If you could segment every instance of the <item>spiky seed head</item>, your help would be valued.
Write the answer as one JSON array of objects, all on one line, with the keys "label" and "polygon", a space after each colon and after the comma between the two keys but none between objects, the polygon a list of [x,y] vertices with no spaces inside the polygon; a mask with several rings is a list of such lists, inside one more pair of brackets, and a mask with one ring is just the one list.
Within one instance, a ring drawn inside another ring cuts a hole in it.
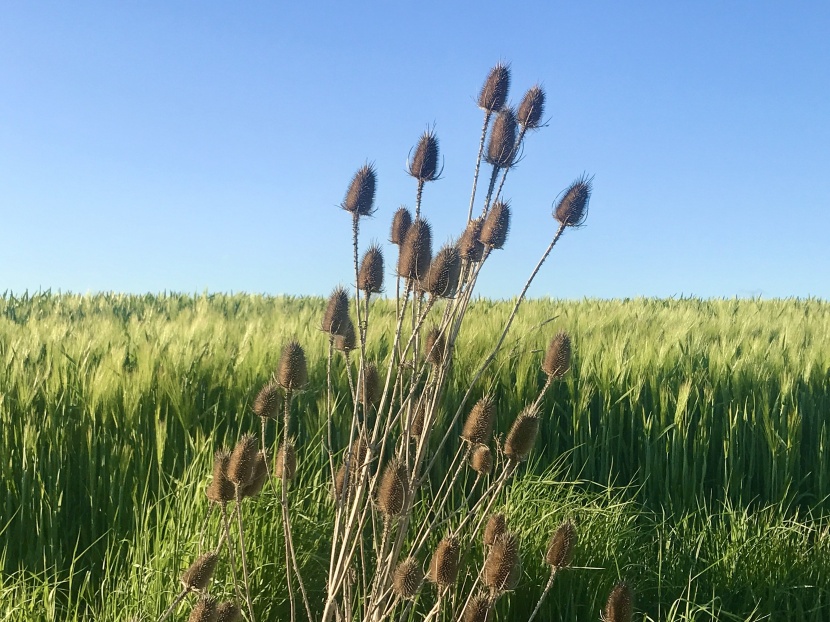
[{"label": "spiky seed head", "polygon": [[206,490],[206,494],[210,501],[217,503],[226,503],[235,499],[235,489],[233,484],[228,477],[228,470],[231,456],[228,451],[221,449],[216,452],[214,457],[213,476],[211,483]]},{"label": "spiky seed head", "polygon": [[427,130],[420,138],[413,155],[408,164],[408,171],[411,176],[423,182],[432,181],[438,178],[439,173],[438,168],[438,156],[439,150],[437,137],[432,130]]},{"label": "spiky seed head", "polygon": [[508,168],[512,165],[516,155],[517,147],[517,125],[514,111],[510,107],[505,107],[500,111],[493,124],[485,158],[488,163],[499,168]]},{"label": "spiky seed head", "polygon": [[237,622],[242,619],[241,609],[239,606],[232,602],[224,602],[218,605],[216,622]]},{"label": "spiky seed head", "polygon": [[517,122],[526,130],[535,129],[539,127],[541,122],[541,118],[544,112],[545,94],[541,86],[537,84],[530,88],[526,93],[521,103],[517,112]]},{"label": "spiky seed head", "polygon": [[419,280],[427,276],[432,257],[431,228],[428,222],[419,218],[413,221],[407,232],[398,257],[397,274],[402,277]]},{"label": "spiky seed head", "polygon": [[540,421],[537,411],[531,406],[524,409],[515,420],[505,440],[504,449],[505,455],[512,460],[516,462],[523,461],[527,458],[534,446],[539,429]]},{"label": "spiky seed head", "polygon": [[339,468],[336,474],[334,480],[334,497],[335,501],[342,498],[343,493],[343,487],[345,482],[346,476],[346,466],[344,462]]},{"label": "spiky seed head", "polygon": [[569,186],[561,196],[553,211],[554,218],[561,224],[566,226],[577,227],[581,226],[584,222],[587,216],[588,206],[592,190],[592,184],[593,178],[583,175]]},{"label": "spiky seed head", "polygon": [[486,445],[481,444],[477,445],[470,456],[470,464],[474,471],[480,475],[487,475],[492,471],[493,463],[493,459],[491,449]]},{"label": "spiky seed head", "polygon": [[422,435],[425,421],[426,411],[426,404],[424,400],[420,400],[417,405],[413,413],[410,428],[410,437],[417,438]]},{"label": "spiky seed head", "polygon": [[267,479],[267,464],[266,457],[261,449],[256,454],[251,476],[248,482],[241,487],[240,492],[242,497],[254,497],[260,493]]},{"label": "spiky seed head", "polygon": [[374,202],[376,186],[376,173],[372,164],[367,164],[358,169],[352,179],[341,207],[355,216],[370,216],[374,211]]},{"label": "spiky seed head", "polygon": [[346,290],[342,286],[338,286],[330,294],[321,324],[322,331],[333,335],[339,335],[350,320],[348,315],[349,305],[349,296]]},{"label": "spiky seed head", "polygon": [[466,419],[461,434],[462,439],[472,444],[487,444],[492,436],[495,414],[495,408],[494,403],[491,397],[485,396],[478,400],[471,410]]},{"label": "spiky seed head", "polygon": [[440,365],[443,360],[446,347],[446,341],[445,337],[438,327],[433,327],[427,334],[425,342],[425,348],[426,360],[433,365]]},{"label": "spiky seed head", "polygon": [[484,246],[480,239],[482,227],[484,222],[482,218],[477,218],[468,222],[467,226],[458,243],[459,253],[463,259],[473,262],[480,262],[483,256]]},{"label": "spiky seed head", "polygon": [[257,440],[255,436],[251,434],[245,434],[241,438],[232,452],[228,468],[228,479],[235,484],[241,486],[247,483],[252,474],[257,452]]},{"label": "spiky seed head", "polygon": [[460,544],[458,540],[452,536],[448,536],[443,539],[437,547],[431,559],[429,577],[430,581],[442,587],[447,587],[454,583],[457,577],[460,551]]},{"label": "spiky seed head", "polygon": [[508,202],[496,201],[491,207],[486,217],[481,230],[480,239],[483,244],[495,249],[502,249],[509,233],[510,223],[510,207]]},{"label": "spiky seed head", "polygon": [[388,517],[396,516],[400,514],[403,508],[405,497],[407,493],[407,472],[405,467],[401,462],[393,461],[387,465],[382,476],[378,494],[378,506],[383,513]]},{"label": "spiky seed head", "polygon": [[363,255],[358,274],[358,288],[367,294],[376,293],[381,293],[383,290],[384,268],[384,260],[382,250],[378,244],[372,244]]},{"label": "spiky seed head", "polygon": [[548,347],[542,364],[542,368],[545,374],[553,378],[559,378],[563,377],[570,367],[571,355],[571,340],[569,335],[564,331],[560,330],[552,339]]},{"label": "spiky seed head", "polygon": [[257,395],[253,405],[253,411],[257,416],[271,418],[278,416],[282,409],[282,395],[277,384],[271,381],[264,385]]},{"label": "spiky seed head", "polygon": [[296,450],[294,444],[290,441],[286,444],[281,444],[278,450],[275,461],[275,477],[289,481],[293,480],[296,474],[297,466],[297,459]]},{"label": "spiky seed head", "polygon": [[503,107],[506,101],[510,84],[510,72],[509,65],[500,62],[491,69],[479,95],[478,102],[479,107],[490,112],[497,112]]},{"label": "spiky seed head", "polygon": [[633,614],[633,592],[631,588],[624,580],[616,584],[612,590],[607,601],[603,618],[605,622],[631,622]]},{"label": "spiky seed head", "polygon": [[204,595],[198,600],[189,617],[187,622],[217,622],[217,614],[218,616],[216,601],[211,597]]},{"label": "spiky seed head", "polygon": [[479,594],[472,598],[465,609],[463,619],[464,622],[486,622],[491,619],[490,614],[493,602],[486,594]]},{"label": "spiky seed head", "polygon": [[455,243],[449,243],[438,251],[431,263],[425,279],[420,284],[423,290],[435,297],[451,298],[455,296],[457,292],[461,271],[461,256]]},{"label": "spiky seed head", "polygon": [[495,513],[489,517],[484,529],[483,540],[484,544],[488,546],[492,546],[498,537],[507,532],[506,519],[504,513]]},{"label": "spiky seed head", "polygon": [[545,560],[548,565],[557,568],[563,568],[569,566],[572,560],[577,538],[576,528],[571,521],[566,521],[559,526],[552,537],[547,550]]},{"label": "spiky seed head", "polygon": [[350,485],[355,485],[355,480],[354,478],[358,476],[366,461],[367,455],[368,453],[366,443],[360,439],[358,439],[353,442],[349,455],[346,457],[349,459],[351,472],[350,479]]},{"label": "spiky seed head", "polygon": [[401,206],[395,213],[393,217],[390,235],[390,242],[396,245],[402,245],[405,239],[406,234],[410,227],[412,222],[412,217],[407,207]]},{"label": "spiky seed head", "polygon": [[506,532],[497,537],[487,556],[483,570],[484,582],[486,586],[495,591],[504,591],[508,585],[508,580],[519,559],[519,551],[518,538],[513,534]]},{"label": "spiky seed head", "polygon": [[181,582],[185,590],[190,591],[201,591],[206,588],[213,574],[219,557],[213,552],[209,552],[198,557],[184,573],[181,578]]},{"label": "spiky seed head", "polygon": [[374,363],[366,363],[363,376],[358,384],[357,391],[358,395],[358,399],[363,405],[364,411],[368,411],[372,407],[378,407],[382,394],[381,380],[377,367]]},{"label": "spiky seed head", "polygon": [[304,387],[308,380],[308,376],[306,359],[303,348],[296,340],[291,340],[284,348],[279,362],[278,369],[277,378],[279,385],[286,389],[292,390]]},{"label": "spiky seed head", "polygon": [[399,563],[395,570],[393,578],[393,589],[398,596],[404,599],[410,599],[414,597],[420,587],[424,577],[420,564],[417,559],[413,557],[409,557]]},{"label": "spiky seed head", "polygon": [[341,328],[341,333],[336,335],[334,339],[334,346],[336,350],[347,353],[355,349],[356,343],[356,334],[352,320],[347,318],[349,320]]}]

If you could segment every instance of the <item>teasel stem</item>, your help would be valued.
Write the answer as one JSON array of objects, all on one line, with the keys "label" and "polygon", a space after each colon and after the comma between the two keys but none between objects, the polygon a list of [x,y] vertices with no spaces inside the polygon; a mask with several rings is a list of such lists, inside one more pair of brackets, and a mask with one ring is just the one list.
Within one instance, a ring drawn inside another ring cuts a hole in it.
[{"label": "teasel stem", "polygon": [[157,622],[162,622],[168,618],[187,595],[190,591],[187,589],[183,589],[176,597],[167,609],[162,613]]},{"label": "teasel stem", "polygon": [[477,502],[470,510],[456,529],[454,535],[459,536],[464,528],[479,512],[482,502],[486,499],[487,503],[476,527],[472,533],[478,533],[481,528],[481,524],[490,511],[501,491],[514,473],[519,463],[509,460],[500,475],[481,496]]},{"label": "teasel stem", "polygon": [[415,217],[417,220],[420,216],[420,211],[422,199],[422,194],[425,181],[419,178],[417,187],[416,198]]},{"label": "teasel stem", "polygon": [[481,162],[486,139],[486,133],[492,113],[490,110],[485,110],[484,119],[480,138],[480,142],[475,166],[472,191],[468,213],[468,222],[472,220],[472,216]]},{"label": "teasel stem", "polygon": [[221,509],[225,535],[231,569],[233,584],[239,600],[242,601],[243,597],[239,585],[236,572],[236,565],[232,542],[230,535],[230,531],[229,522],[227,514],[227,503],[223,502],[221,505]]},{"label": "teasel stem", "polygon": [[[510,159],[511,162],[515,162],[515,155],[518,154],[527,130],[526,126],[522,126],[519,132],[514,148],[514,152]],[[498,188],[492,201],[498,201],[508,173],[511,168],[513,168],[512,165],[503,169]]]},{"label": "teasel stem", "polygon": [[540,609],[543,602],[551,588],[554,582],[557,570],[557,566],[551,566],[551,571],[550,576],[537,604],[533,611],[528,619],[528,622],[532,622],[532,621]]},{"label": "teasel stem", "polygon": [[500,167],[494,164],[490,177],[488,189],[483,208],[481,216],[486,216],[490,206],[494,188],[496,183]]},{"label": "teasel stem", "polygon": [[376,567],[376,571],[371,594],[371,600],[375,601],[378,590],[382,589],[386,585],[382,585],[384,577],[382,577],[381,567],[386,565],[386,559],[389,552],[388,547],[390,543],[390,539],[392,519],[388,516],[384,518],[384,527],[381,541],[381,545],[378,550]]},{"label": "teasel stem", "polygon": [[544,384],[542,388],[535,401],[533,402],[532,407],[534,410],[538,410],[545,395],[551,385],[553,380],[553,376],[547,376]]},{"label": "teasel stem", "polygon": [[446,594],[449,589],[448,587],[441,587],[435,605],[432,609],[423,620],[423,622],[428,622],[439,615],[441,610],[442,602]]},{"label": "teasel stem", "polygon": [[[326,406],[327,420],[326,424],[327,432],[327,443],[326,452],[329,460],[331,477],[333,483],[335,481],[336,471],[335,471],[333,455],[333,411],[332,388],[332,366],[334,346],[334,335],[329,335],[329,344],[327,356],[326,373],[326,385],[327,389],[326,396]],[[264,441],[264,428],[263,430],[263,443]]]},{"label": "teasel stem", "polygon": [[247,565],[241,507],[241,501],[242,499],[239,485],[235,483],[236,498],[237,518],[240,546],[240,550],[243,569],[243,574],[245,590],[245,597],[251,621],[255,622],[255,617],[253,612],[252,603],[250,595],[249,576]]}]

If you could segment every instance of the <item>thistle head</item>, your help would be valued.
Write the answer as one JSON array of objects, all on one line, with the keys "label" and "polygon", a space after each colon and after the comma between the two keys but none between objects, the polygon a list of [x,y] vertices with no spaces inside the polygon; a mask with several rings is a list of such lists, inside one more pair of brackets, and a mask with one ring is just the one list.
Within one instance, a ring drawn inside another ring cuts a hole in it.
[{"label": "thistle head", "polygon": [[420,284],[422,289],[434,297],[453,298],[457,292],[461,271],[461,256],[455,243],[449,243],[440,249],[431,262],[425,278]]},{"label": "thistle head", "polygon": [[267,418],[274,418],[278,416],[282,409],[282,395],[277,384],[270,381],[264,385],[256,397],[253,406],[253,411],[257,416]]},{"label": "thistle head", "polygon": [[501,168],[508,168],[513,164],[517,149],[517,124],[514,111],[509,107],[505,107],[498,114],[493,124],[485,156],[485,160],[491,165]]},{"label": "thistle head", "polygon": [[504,446],[504,452],[507,457],[515,462],[525,461],[534,446],[539,429],[540,419],[536,410],[531,406],[524,409],[515,420],[506,438]]},{"label": "thistle head", "polygon": [[357,386],[358,399],[363,405],[364,411],[368,411],[372,407],[378,407],[382,394],[381,379],[377,367],[374,363],[366,363],[363,376]]},{"label": "thistle head", "polygon": [[425,421],[427,404],[424,399],[420,399],[413,411],[411,424],[409,433],[410,437],[417,438],[422,435]]},{"label": "thistle head", "polygon": [[424,350],[426,355],[426,361],[434,365],[440,365],[443,360],[446,348],[446,340],[444,334],[440,331],[438,327],[434,327],[427,333]]},{"label": "thistle head", "polygon": [[592,190],[593,177],[588,177],[584,175],[569,186],[560,197],[553,211],[554,218],[563,226],[578,227],[583,224],[587,216],[588,206]]},{"label": "thistle head", "polygon": [[214,454],[213,477],[211,483],[206,490],[206,494],[209,500],[215,503],[226,503],[235,499],[235,489],[233,484],[228,477],[228,469],[230,462],[230,453],[224,449],[220,449]]},{"label": "thistle head", "polygon": [[542,364],[542,368],[545,374],[552,378],[559,378],[563,377],[570,367],[571,355],[571,340],[569,335],[564,331],[559,331],[552,339],[548,347]]},{"label": "thistle head", "polygon": [[400,206],[393,216],[390,234],[390,242],[399,246],[403,244],[407,232],[412,223],[412,217],[409,211],[405,206]]},{"label": "thistle head", "polygon": [[491,207],[483,223],[480,235],[480,241],[486,246],[496,249],[502,249],[508,235],[510,226],[510,209],[509,202],[496,201]]},{"label": "thistle head", "polygon": [[430,564],[429,580],[434,583],[442,587],[447,587],[451,585],[455,582],[458,572],[460,549],[460,545],[459,540],[449,535],[443,539],[437,547],[432,557]]},{"label": "thistle head", "polygon": [[428,222],[419,218],[414,220],[409,228],[399,253],[397,268],[397,274],[404,278],[419,280],[425,278],[429,269],[432,257],[431,228]]},{"label": "thistle head", "polygon": [[624,580],[616,584],[609,595],[604,612],[603,618],[604,622],[631,622],[633,614],[633,592],[630,586]]},{"label": "thistle head", "polygon": [[496,592],[505,591],[508,587],[508,583],[519,560],[519,547],[518,538],[512,533],[506,532],[499,535],[495,540],[488,554],[483,570],[484,582],[487,587]]},{"label": "thistle head", "polygon": [[218,560],[218,556],[213,552],[209,552],[198,557],[184,573],[181,578],[181,582],[184,590],[191,591],[204,591],[208,585],[216,567]]},{"label": "thistle head", "polygon": [[413,155],[408,164],[408,173],[413,177],[422,182],[432,181],[438,178],[439,174],[438,165],[438,157],[439,151],[438,140],[435,134],[432,130],[427,130],[420,138]]},{"label": "thistle head", "polygon": [[541,118],[544,112],[545,96],[544,91],[540,85],[535,85],[526,92],[517,112],[517,120],[521,127],[527,130],[540,128]]},{"label": "thistle head", "polygon": [[393,578],[393,589],[398,596],[403,599],[411,599],[416,595],[423,581],[424,575],[420,564],[417,559],[413,557],[409,557],[399,563],[395,570]]},{"label": "thistle head", "polygon": [[463,622],[486,622],[492,619],[491,613],[493,605],[493,602],[488,595],[482,594],[478,594],[471,599],[464,611]]},{"label": "thistle head", "polygon": [[461,236],[458,243],[458,247],[461,258],[471,262],[480,262],[483,256],[484,248],[480,238],[484,220],[480,218],[469,221],[465,230]]},{"label": "thistle head", "polygon": [[350,318],[341,328],[340,333],[336,334],[334,338],[334,348],[339,351],[346,353],[346,354],[356,348],[356,336],[354,326]]},{"label": "thistle head", "polygon": [[238,486],[244,486],[251,478],[257,454],[257,438],[251,434],[245,434],[240,439],[233,451],[228,465],[227,474],[229,480]]},{"label": "thistle head", "polygon": [[254,497],[260,493],[267,479],[267,464],[266,457],[261,449],[256,454],[250,479],[240,489],[241,497]]},{"label": "thistle head", "polygon": [[551,539],[546,553],[545,560],[547,564],[555,568],[563,568],[569,566],[572,560],[577,538],[576,530],[574,524],[570,521],[566,521],[559,526]]},{"label": "thistle head", "polygon": [[217,606],[217,615],[216,622],[237,622],[242,619],[241,607],[232,602],[223,602]]},{"label": "thistle head", "polygon": [[356,218],[360,216],[369,216],[373,214],[376,185],[376,173],[372,164],[366,164],[357,171],[352,179],[341,207],[352,214]]},{"label": "thistle head", "polygon": [[483,535],[483,541],[485,545],[492,546],[500,535],[507,532],[506,519],[504,513],[496,513],[491,515],[486,523]]},{"label": "thistle head", "polygon": [[338,286],[332,292],[329,297],[321,324],[322,331],[333,335],[341,334],[346,325],[350,320],[348,313],[349,309],[349,296],[346,290],[342,286]]},{"label": "thistle head", "polygon": [[480,444],[475,447],[470,456],[470,464],[474,471],[480,475],[487,475],[492,471],[493,461],[492,452],[488,446]]},{"label": "thistle head", "polygon": [[216,622],[217,616],[217,605],[215,600],[207,595],[202,595],[192,610],[187,622]]},{"label": "thistle head", "polygon": [[358,275],[358,288],[368,295],[374,293],[381,293],[383,290],[384,268],[384,260],[382,250],[378,244],[372,244],[366,251],[363,256],[360,265]]},{"label": "thistle head", "polygon": [[307,365],[304,350],[296,340],[291,340],[284,348],[279,362],[277,374],[277,381],[280,386],[287,390],[292,390],[302,388],[308,381]]},{"label": "thistle head", "polygon": [[387,465],[382,475],[378,492],[377,504],[382,513],[386,516],[391,518],[398,515],[402,512],[408,488],[408,478],[406,468],[404,464],[396,460],[394,460]]},{"label": "thistle head", "polygon": [[478,106],[483,109],[490,112],[497,112],[503,107],[506,101],[510,84],[510,69],[508,64],[500,62],[491,69],[482,87],[478,100]]},{"label": "thistle head", "polygon": [[480,399],[472,408],[465,421],[461,434],[461,438],[473,445],[484,444],[488,443],[492,435],[495,416],[495,406],[491,397],[485,396]]}]

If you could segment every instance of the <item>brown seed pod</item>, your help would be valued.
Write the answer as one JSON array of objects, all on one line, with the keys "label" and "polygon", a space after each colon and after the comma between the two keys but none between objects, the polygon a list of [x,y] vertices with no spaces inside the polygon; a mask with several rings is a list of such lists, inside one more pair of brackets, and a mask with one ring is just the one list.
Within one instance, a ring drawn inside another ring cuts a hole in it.
[{"label": "brown seed pod", "polygon": [[483,109],[492,112],[497,112],[503,107],[506,101],[509,89],[510,81],[510,74],[509,65],[499,62],[496,66],[491,69],[479,95],[478,102],[478,106]]},{"label": "brown seed pod", "polygon": [[560,525],[552,537],[547,550],[545,560],[548,565],[557,568],[563,568],[569,566],[572,560],[577,538],[576,530],[574,524],[570,521],[566,521]]},{"label": "brown seed pod", "polygon": [[412,223],[400,248],[397,269],[397,274],[402,277],[419,280],[427,276],[432,257],[431,234],[431,228],[428,222],[419,218]]},{"label": "brown seed pod", "polygon": [[346,466],[344,462],[339,468],[335,475],[334,482],[334,498],[336,502],[343,494],[343,487],[345,482],[346,472]]},{"label": "brown seed pod", "polygon": [[513,534],[506,532],[498,536],[491,548],[486,559],[483,570],[484,584],[492,590],[501,591],[508,589],[508,581],[519,559],[519,551],[518,538]]},{"label": "brown seed pod", "polygon": [[355,216],[370,216],[374,211],[374,203],[376,184],[376,173],[372,164],[366,164],[357,171],[353,177],[346,195],[341,207]]},{"label": "brown seed pod", "polygon": [[466,419],[461,434],[462,439],[474,445],[479,444],[487,444],[492,436],[495,414],[495,408],[494,403],[491,397],[485,396],[480,399],[471,410]]},{"label": "brown seed pod", "polygon": [[374,363],[366,363],[363,377],[358,384],[357,391],[358,399],[363,406],[364,411],[368,411],[371,407],[378,407],[382,394],[381,379],[377,368]]},{"label": "brown seed pod", "polygon": [[508,202],[496,201],[490,208],[483,224],[480,236],[481,242],[485,245],[495,249],[502,249],[509,233],[510,223],[510,207]]},{"label": "brown seed pod", "polygon": [[446,346],[446,341],[445,337],[437,327],[433,327],[427,334],[425,342],[425,353],[427,362],[436,365],[440,365],[444,357]]},{"label": "brown seed pod", "polygon": [[394,213],[390,235],[390,242],[396,245],[402,245],[406,235],[412,223],[412,217],[409,211],[406,207],[402,206]]},{"label": "brown seed pod", "polygon": [[464,622],[486,622],[492,618],[491,614],[493,602],[486,594],[479,594],[472,598],[465,609],[463,619]]},{"label": "brown seed pod", "polygon": [[480,262],[483,256],[484,246],[480,241],[481,230],[484,222],[482,218],[478,218],[468,222],[467,226],[458,243],[459,251],[461,258],[473,262]]},{"label": "brown seed pod", "polygon": [[607,601],[603,618],[604,622],[631,622],[633,614],[633,592],[631,588],[624,580],[617,583],[611,592]]},{"label": "brown seed pod", "polygon": [[488,446],[480,444],[481,445],[477,445],[470,456],[470,464],[474,471],[481,475],[487,475],[492,471],[493,461],[492,452]]},{"label": "brown seed pod", "polygon": [[414,410],[410,427],[410,436],[414,438],[420,437],[423,431],[426,413],[426,402],[420,399]]},{"label": "brown seed pod", "polygon": [[216,622],[217,618],[217,608],[216,601],[212,598],[205,595],[198,600],[189,617],[187,622]]},{"label": "brown seed pod", "polygon": [[206,494],[209,500],[216,503],[225,503],[234,500],[235,496],[235,491],[233,483],[228,478],[227,473],[230,461],[230,453],[225,450],[218,450],[214,455],[213,478],[211,483],[206,490]]},{"label": "brown seed pod", "polygon": [[284,479],[288,481],[293,480],[296,474],[297,464],[297,458],[295,446],[290,440],[285,446],[281,444],[278,450],[275,461],[275,474],[277,478]]},{"label": "brown seed pod", "polygon": [[367,447],[364,441],[358,439],[353,442],[350,453],[345,457],[349,460],[350,468],[350,486],[356,485],[356,480],[360,475],[361,470],[365,464],[368,452],[367,451]]},{"label": "brown seed pod", "polygon": [[416,595],[422,583],[424,576],[420,564],[417,559],[413,557],[409,557],[399,563],[395,570],[393,578],[393,589],[398,596],[404,599],[411,599]]},{"label": "brown seed pod", "polygon": [[440,249],[432,261],[426,276],[420,284],[424,291],[436,297],[451,298],[455,296],[457,292],[461,271],[461,257],[457,247],[454,243],[449,243]]},{"label": "brown seed pod", "polygon": [[446,587],[454,583],[457,577],[460,551],[460,546],[459,541],[455,538],[450,536],[444,538],[437,547],[432,557],[430,564],[429,580],[442,587]]},{"label": "brown seed pod", "polygon": [[349,306],[349,296],[346,290],[342,286],[338,286],[330,294],[321,324],[321,329],[325,332],[334,335],[342,334],[340,333],[350,321],[348,314]]},{"label": "brown seed pod", "polygon": [[181,582],[185,590],[190,591],[202,591],[207,587],[216,567],[218,556],[213,552],[209,552],[198,557],[184,573],[181,578]]},{"label": "brown seed pod", "polygon": [[307,365],[304,350],[296,340],[291,340],[284,348],[278,365],[277,380],[280,386],[289,390],[297,389],[305,386],[308,380]]},{"label": "brown seed pod", "polygon": [[266,457],[262,450],[258,450],[255,458],[251,476],[247,483],[240,487],[240,492],[242,497],[253,497],[259,494],[264,486],[268,476]]},{"label": "brown seed pod", "polygon": [[536,410],[531,405],[523,410],[515,420],[506,438],[504,446],[504,452],[507,457],[515,462],[524,461],[528,456],[534,446],[539,429],[540,420]]},{"label": "brown seed pod", "polygon": [[566,226],[577,227],[581,226],[584,222],[587,216],[587,210],[592,190],[592,184],[593,178],[583,175],[569,186],[565,191],[556,205],[553,211],[554,218],[561,224]]},{"label": "brown seed pod", "polygon": [[427,130],[420,138],[412,158],[408,164],[408,171],[411,176],[422,182],[432,181],[438,178],[439,174],[438,167],[438,140],[432,130]]},{"label": "brown seed pod", "polygon": [[396,516],[400,514],[403,508],[408,486],[408,478],[405,465],[397,461],[393,461],[387,465],[382,475],[379,489],[377,503],[380,510],[388,517]]},{"label": "brown seed pod", "polygon": [[356,336],[354,326],[351,320],[349,318],[345,325],[341,327],[341,334],[335,335],[334,342],[334,348],[339,351],[347,353],[355,349],[356,343]]},{"label": "brown seed pod", "polygon": [[541,118],[544,112],[545,94],[541,86],[537,84],[530,88],[526,93],[520,105],[516,115],[518,123],[526,130],[540,128]]},{"label": "brown seed pod", "polygon": [[506,532],[506,516],[502,513],[497,513],[490,516],[485,526],[483,537],[484,544],[488,546],[492,546],[498,537]]},{"label": "brown seed pod", "polygon": [[240,607],[232,602],[223,602],[217,606],[217,615],[216,622],[236,622],[240,620],[242,616]]},{"label": "brown seed pod", "polygon": [[253,410],[256,415],[262,417],[273,418],[278,416],[282,409],[282,395],[277,384],[273,382],[267,382],[256,396],[253,406]]},{"label": "brown seed pod", "polygon": [[571,340],[569,335],[564,331],[559,331],[553,338],[548,347],[542,364],[542,368],[545,374],[553,378],[559,378],[563,377],[570,367],[571,355]]},{"label": "brown seed pod", "polygon": [[251,477],[257,452],[257,440],[255,436],[251,434],[245,434],[241,438],[232,452],[227,471],[228,479],[235,484],[241,486],[248,482]]},{"label": "brown seed pod", "polygon": [[510,107],[505,107],[500,111],[493,124],[485,158],[488,163],[499,168],[509,168],[513,163],[517,149],[517,125],[514,112]]},{"label": "brown seed pod", "polygon": [[383,291],[384,268],[384,260],[382,251],[379,245],[373,243],[363,255],[358,274],[358,288],[367,294],[380,293]]}]

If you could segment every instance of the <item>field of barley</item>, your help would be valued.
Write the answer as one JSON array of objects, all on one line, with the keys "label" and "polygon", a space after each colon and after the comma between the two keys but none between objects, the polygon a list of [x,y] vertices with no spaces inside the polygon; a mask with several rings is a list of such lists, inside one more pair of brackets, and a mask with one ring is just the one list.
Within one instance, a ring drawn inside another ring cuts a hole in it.
[{"label": "field of barley", "polygon": [[[579,538],[572,567],[560,573],[543,609],[543,620],[597,620],[614,581],[625,579],[636,588],[636,620],[830,620],[830,303],[818,300],[536,300],[525,302],[496,362],[474,387],[475,395],[493,394],[497,412],[496,433],[504,435],[514,416],[536,396],[545,377],[539,365],[549,339],[562,328],[573,337],[572,370],[544,397],[542,430],[530,460],[499,502],[522,541],[522,575],[517,589],[499,604],[498,619],[526,619],[547,578],[541,558],[551,530],[568,517],[577,525]],[[254,397],[275,370],[283,344],[296,337],[308,355],[310,385],[297,396],[298,479],[291,501],[299,559],[315,603],[319,605],[328,560],[321,534],[332,531],[331,484],[324,447],[327,337],[319,330],[324,299],[246,295],[67,295],[43,293],[0,299],[0,620],[155,620],[179,591],[178,577],[200,548],[200,535],[219,529],[205,496],[215,449],[233,445],[243,431],[259,433],[259,422],[251,411]],[[261,620],[288,619],[278,502],[264,495],[252,505],[250,562],[254,606]],[[442,413],[452,412],[510,312],[510,303],[477,300],[461,335]],[[371,309],[375,330],[368,335],[369,358],[387,353],[395,303],[379,299]],[[334,383],[349,397],[343,360],[334,361]],[[336,448],[347,445],[347,428],[336,416],[332,422]],[[438,473],[453,456],[451,451],[436,460]],[[334,412],[351,409],[344,398]]]}]

